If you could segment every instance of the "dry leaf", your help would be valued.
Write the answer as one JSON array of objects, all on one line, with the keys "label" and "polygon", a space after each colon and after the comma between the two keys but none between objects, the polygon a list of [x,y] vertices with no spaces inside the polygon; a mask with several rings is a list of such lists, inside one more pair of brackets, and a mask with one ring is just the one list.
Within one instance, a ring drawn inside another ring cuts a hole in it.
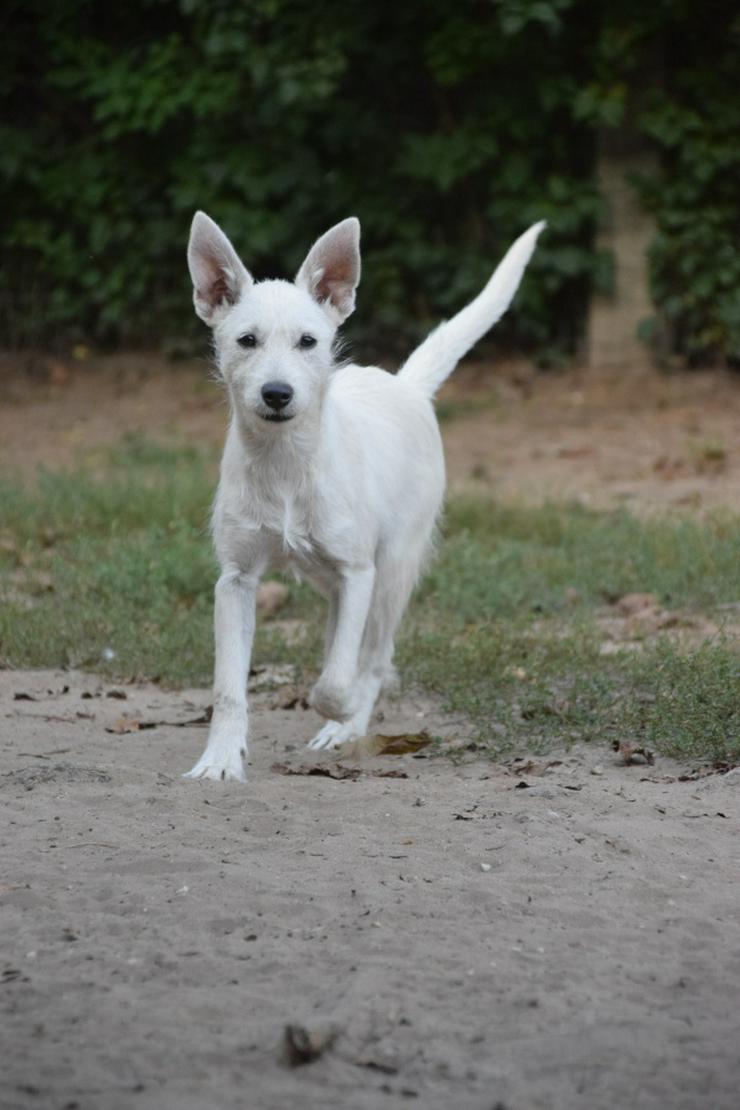
[{"label": "dry leaf", "polygon": [[309,708],[308,696],[306,690],[296,686],[285,686],[276,693],[275,697],[271,699],[270,706],[273,709],[282,709],[289,710],[297,708],[305,709]]},{"label": "dry leaf", "polygon": [[563,761],[556,759],[547,761],[543,763],[527,757],[518,757],[513,760],[504,764],[508,767],[517,775],[542,776],[551,768],[561,766]]},{"label": "dry leaf", "polygon": [[153,720],[149,721],[126,717],[120,718],[110,727],[106,727],[106,731],[110,733],[123,734],[162,727],[186,727],[209,724],[212,717],[213,707],[209,704],[200,716],[181,721]]},{"label": "dry leaf", "polygon": [[408,778],[406,772],[397,770],[369,769],[351,768],[339,763],[329,764],[304,764],[292,765],[281,763],[274,763],[271,768],[273,772],[285,775],[314,776],[328,777],[339,780],[356,780],[363,775],[372,777],[393,778]]},{"label": "dry leaf", "polygon": [[357,758],[363,756],[392,755],[399,755],[417,752],[431,744],[431,737],[425,729],[418,733],[407,733],[392,735],[377,734],[364,737],[354,741],[347,742],[340,747],[343,757]]},{"label": "dry leaf", "polygon": [[641,756],[647,764],[652,765],[655,761],[654,753],[643,747],[637,745],[631,741],[621,741],[615,740],[612,744],[613,750],[622,755],[626,765],[630,765],[633,761],[633,756]]},{"label": "dry leaf", "polygon": [[300,764],[293,766],[282,763],[274,763],[271,768],[273,772],[285,775],[314,776],[319,776],[337,779],[356,779],[360,777],[362,771],[358,768],[350,768],[338,763],[334,764]]},{"label": "dry leaf", "polygon": [[614,603],[614,607],[620,615],[627,617],[633,616],[646,610],[659,608],[659,602],[655,594],[634,592],[626,594],[621,597]]},{"label": "dry leaf", "polygon": [[292,664],[277,664],[272,666],[261,666],[251,669],[249,673],[248,688],[254,690],[267,686],[277,686],[293,684],[295,670]]},{"label": "dry leaf", "polygon": [[105,732],[121,735],[136,732],[147,729],[152,729],[158,726],[158,722],[148,721],[144,721],[134,718],[123,717],[118,720],[110,727],[106,727]]}]

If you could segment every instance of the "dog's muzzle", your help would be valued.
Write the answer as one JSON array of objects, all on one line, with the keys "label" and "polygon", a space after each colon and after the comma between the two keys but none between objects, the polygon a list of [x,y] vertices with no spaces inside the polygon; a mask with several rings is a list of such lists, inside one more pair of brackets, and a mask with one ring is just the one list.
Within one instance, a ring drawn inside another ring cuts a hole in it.
[{"label": "dog's muzzle", "polygon": [[277,381],[265,383],[261,390],[261,396],[266,405],[274,412],[279,412],[285,408],[293,398],[294,392],[293,388],[286,383]]},{"label": "dog's muzzle", "polygon": [[261,397],[269,411],[260,413],[262,419],[273,422],[284,422],[292,419],[292,415],[283,411],[290,403],[294,395],[294,389],[285,382],[273,381],[265,384],[261,390]]}]

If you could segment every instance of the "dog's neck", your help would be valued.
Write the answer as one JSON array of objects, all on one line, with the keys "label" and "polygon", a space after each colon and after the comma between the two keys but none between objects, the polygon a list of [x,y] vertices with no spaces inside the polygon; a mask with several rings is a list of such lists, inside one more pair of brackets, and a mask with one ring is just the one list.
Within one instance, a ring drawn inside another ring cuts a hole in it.
[{"label": "dog's neck", "polygon": [[317,455],[320,438],[322,410],[316,412],[304,413],[296,420],[277,424],[265,422],[264,428],[242,418],[239,412],[235,410],[233,415],[236,429],[242,449],[246,470],[253,472],[258,471],[266,480],[294,482],[297,486],[312,473]]},{"label": "dog's neck", "polygon": [[239,442],[241,457],[238,464],[241,471],[241,514],[254,526],[281,537],[282,547],[286,555],[306,554],[311,548],[312,519],[315,502],[316,479],[322,413],[320,408],[316,413],[304,413],[294,423],[274,424],[266,423],[264,430],[252,421],[244,421],[235,410],[233,417],[233,427]]}]

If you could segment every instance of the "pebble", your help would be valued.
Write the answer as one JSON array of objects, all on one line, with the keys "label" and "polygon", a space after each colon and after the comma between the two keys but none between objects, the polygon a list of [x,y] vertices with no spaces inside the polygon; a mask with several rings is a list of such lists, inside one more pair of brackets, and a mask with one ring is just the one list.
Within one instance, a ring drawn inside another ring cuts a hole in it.
[{"label": "pebble", "polygon": [[553,799],[559,797],[563,794],[562,788],[553,785],[543,784],[537,784],[529,788],[526,792],[527,796],[535,796],[547,799]]}]

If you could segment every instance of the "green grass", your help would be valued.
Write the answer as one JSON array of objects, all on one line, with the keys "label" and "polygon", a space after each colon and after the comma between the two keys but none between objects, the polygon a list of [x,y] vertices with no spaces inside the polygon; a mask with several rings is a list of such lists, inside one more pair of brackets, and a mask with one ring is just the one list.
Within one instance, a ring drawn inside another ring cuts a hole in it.
[{"label": "green grass", "polygon": [[[648,636],[632,650],[603,656],[603,618],[616,598],[633,591],[654,593],[664,607],[720,621],[740,597],[740,518],[722,515],[701,522],[683,517],[641,522],[624,512],[597,514],[575,506],[503,507],[482,498],[453,500],[448,507],[438,555],[416,595],[400,638],[398,654],[404,676],[438,693],[449,707],[472,717],[478,746],[494,755],[513,748],[544,749],[558,742],[635,738],[668,754],[740,762],[740,655],[729,628],[688,646],[675,636]],[[97,468],[57,474],[42,471],[31,486],[9,479],[0,484],[0,663],[7,666],[79,666],[103,671],[112,677],[147,676],[174,685],[210,682],[212,659],[211,606],[216,571],[208,534],[208,516],[218,460],[197,451],[127,439]],[[307,673],[318,665],[323,606],[308,589],[292,585],[290,604],[279,617],[305,620],[309,633],[297,648],[286,644],[277,626],[262,622],[256,646],[256,661],[292,660]]]}]

